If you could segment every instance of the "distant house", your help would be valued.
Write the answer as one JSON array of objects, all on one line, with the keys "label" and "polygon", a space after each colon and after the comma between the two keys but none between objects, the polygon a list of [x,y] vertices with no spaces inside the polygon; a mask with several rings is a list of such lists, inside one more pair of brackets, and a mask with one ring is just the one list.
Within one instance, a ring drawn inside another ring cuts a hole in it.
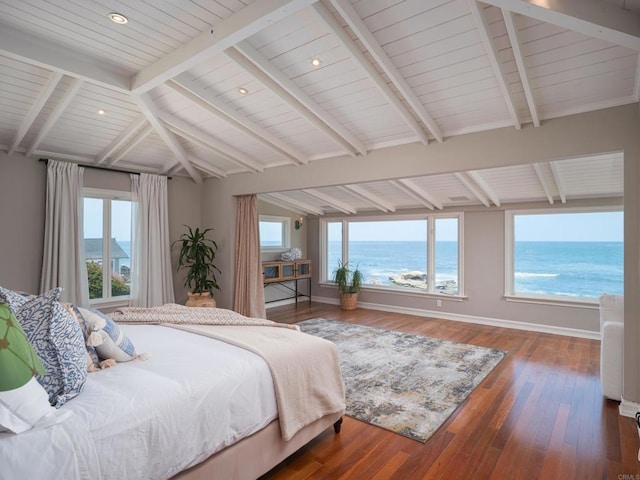
[{"label": "distant house", "polygon": [[[103,242],[102,238],[85,238],[85,256],[86,260],[101,264],[103,260]],[[111,247],[112,269],[113,272],[120,273],[120,260],[129,258],[129,256],[118,243],[115,238],[111,238]]]}]

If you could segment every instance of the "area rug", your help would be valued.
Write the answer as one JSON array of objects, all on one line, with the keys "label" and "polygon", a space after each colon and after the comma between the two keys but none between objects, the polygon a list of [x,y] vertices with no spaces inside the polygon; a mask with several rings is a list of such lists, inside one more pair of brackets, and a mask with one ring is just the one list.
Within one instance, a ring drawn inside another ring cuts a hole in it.
[{"label": "area rug", "polygon": [[303,332],[324,338],[335,343],[337,347],[346,388],[346,415],[425,443],[429,438],[506,355],[503,351],[359,325],[318,318],[297,323]]}]

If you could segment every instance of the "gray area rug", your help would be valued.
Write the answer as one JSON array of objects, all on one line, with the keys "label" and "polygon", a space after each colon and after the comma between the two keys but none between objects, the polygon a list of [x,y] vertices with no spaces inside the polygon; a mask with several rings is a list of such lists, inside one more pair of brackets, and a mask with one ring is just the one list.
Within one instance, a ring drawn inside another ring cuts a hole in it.
[{"label": "gray area rug", "polygon": [[324,338],[335,343],[339,354],[346,390],[347,415],[425,443],[429,438],[506,355],[503,351],[440,340],[422,336],[318,318],[297,323],[303,332]]}]

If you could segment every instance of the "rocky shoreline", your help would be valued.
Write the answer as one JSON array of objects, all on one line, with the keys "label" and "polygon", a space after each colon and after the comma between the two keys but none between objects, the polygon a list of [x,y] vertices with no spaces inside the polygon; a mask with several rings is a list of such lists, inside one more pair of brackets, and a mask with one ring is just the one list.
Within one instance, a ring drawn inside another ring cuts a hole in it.
[{"label": "rocky shoreline", "polygon": [[[414,288],[418,288],[424,290],[427,288],[427,274],[419,271],[413,271],[405,273],[390,276],[389,280],[393,283],[399,286]],[[458,293],[457,284],[455,280],[446,280],[435,283],[435,291],[441,293],[450,294],[454,294]]]}]

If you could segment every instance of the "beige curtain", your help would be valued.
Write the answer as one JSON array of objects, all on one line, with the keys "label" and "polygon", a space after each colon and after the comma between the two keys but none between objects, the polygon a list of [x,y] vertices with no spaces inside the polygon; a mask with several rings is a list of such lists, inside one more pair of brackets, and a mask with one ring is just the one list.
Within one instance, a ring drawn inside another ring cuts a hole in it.
[{"label": "beige curtain", "polygon": [[249,317],[266,318],[260,249],[258,208],[256,195],[237,196],[236,221],[236,249],[235,272],[235,290],[234,311]]}]

